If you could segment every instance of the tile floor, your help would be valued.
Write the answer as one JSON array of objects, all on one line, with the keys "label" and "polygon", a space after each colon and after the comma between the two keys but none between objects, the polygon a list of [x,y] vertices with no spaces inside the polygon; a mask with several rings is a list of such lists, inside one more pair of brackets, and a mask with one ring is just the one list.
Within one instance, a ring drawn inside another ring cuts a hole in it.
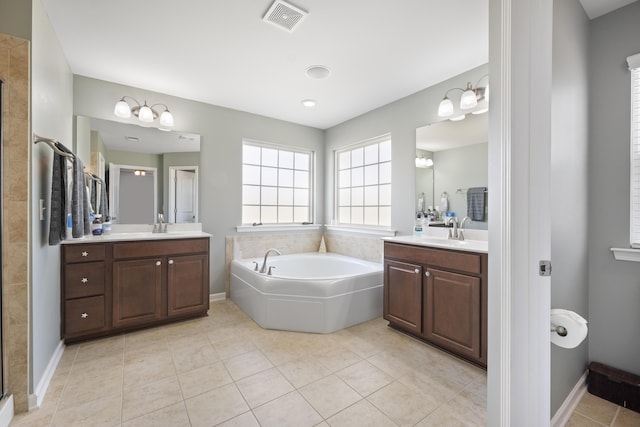
[{"label": "tile floor", "polygon": [[208,317],[67,347],[54,375],[41,408],[15,417],[12,426],[243,426],[485,426],[486,372],[388,328],[381,318],[328,335],[263,330],[229,301],[213,302]]},{"label": "tile floor", "polygon": [[640,413],[629,410],[593,395],[586,392],[565,427],[600,427],[604,426],[615,427],[636,427],[640,426]]}]

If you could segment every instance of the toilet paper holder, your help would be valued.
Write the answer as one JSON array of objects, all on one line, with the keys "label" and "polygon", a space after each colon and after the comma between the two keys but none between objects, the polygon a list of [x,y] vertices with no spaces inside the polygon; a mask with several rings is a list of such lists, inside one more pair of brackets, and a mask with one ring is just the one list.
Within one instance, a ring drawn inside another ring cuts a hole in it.
[{"label": "toilet paper holder", "polygon": [[557,325],[551,324],[551,332],[556,332],[559,336],[563,337],[567,336],[568,332],[566,328],[565,327],[561,325]]}]

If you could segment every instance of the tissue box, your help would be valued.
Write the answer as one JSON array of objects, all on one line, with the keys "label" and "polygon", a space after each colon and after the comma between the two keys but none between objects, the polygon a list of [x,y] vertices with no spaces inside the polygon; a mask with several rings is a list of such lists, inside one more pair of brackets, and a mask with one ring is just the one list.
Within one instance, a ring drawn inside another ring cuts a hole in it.
[{"label": "tissue box", "polygon": [[588,385],[588,391],[592,394],[619,405],[634,411],[640,412],[640,376],[629,373],[597,362],[591,362],[588,368],[589,370],[587,379]]}]

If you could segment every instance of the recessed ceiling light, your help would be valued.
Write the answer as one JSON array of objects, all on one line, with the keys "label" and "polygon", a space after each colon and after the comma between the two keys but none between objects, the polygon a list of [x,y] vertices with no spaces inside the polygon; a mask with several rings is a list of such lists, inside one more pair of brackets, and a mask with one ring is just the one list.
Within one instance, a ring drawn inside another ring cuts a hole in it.
[{"label": "recessed ceiling light", "polygon": [[306,100],[302,100],[301,102],[303,106],[311,108],[316,106],[316,101],[311,99],[304,99]]},{"label": "recessed ceiling light", "polygon": [[305,72],[308,77],[312,79],[325,79],[330,76],[331,72],[326,66],[320,65],[315,65],[307,68]]}]

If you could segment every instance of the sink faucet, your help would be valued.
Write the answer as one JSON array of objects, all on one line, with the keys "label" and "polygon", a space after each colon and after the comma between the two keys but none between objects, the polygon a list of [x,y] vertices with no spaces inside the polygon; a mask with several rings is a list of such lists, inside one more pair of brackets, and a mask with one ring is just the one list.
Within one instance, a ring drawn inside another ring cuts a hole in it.
[{"label": "sink faucet", "polygon": [[[450,228],[449,232],[448,239],[457,240],[464,240],[463,231],[458,229],[458,223],[456,218],[455,217],[450,220],[453,224],[453,232]],[[463,218],[463,222],[464,224],[464,220]]]},{"label": "sink faucet", "polygon": [[459,227],[462,231],[466,222],[472,222],[471,218],[469,216],[465,216],[461,222],[459,226]]},{"label": "sink faucet", "polygon": [[281,254],[278,250],[274,248],[271,248],[267,250],[265,254],[262,266],[259,271],[259,273],[265,273],[267,270],[267,259],[270,253],[274,252],[278,255],[282,255]]},{"label": "sink faucet", "polygon": [[[167,233],[167,223],[164,222],[164,217],[162,213],[158,213],[158,223],[154,225],[152,233]],[[164,228],[163,226],[164,223]]]}]

